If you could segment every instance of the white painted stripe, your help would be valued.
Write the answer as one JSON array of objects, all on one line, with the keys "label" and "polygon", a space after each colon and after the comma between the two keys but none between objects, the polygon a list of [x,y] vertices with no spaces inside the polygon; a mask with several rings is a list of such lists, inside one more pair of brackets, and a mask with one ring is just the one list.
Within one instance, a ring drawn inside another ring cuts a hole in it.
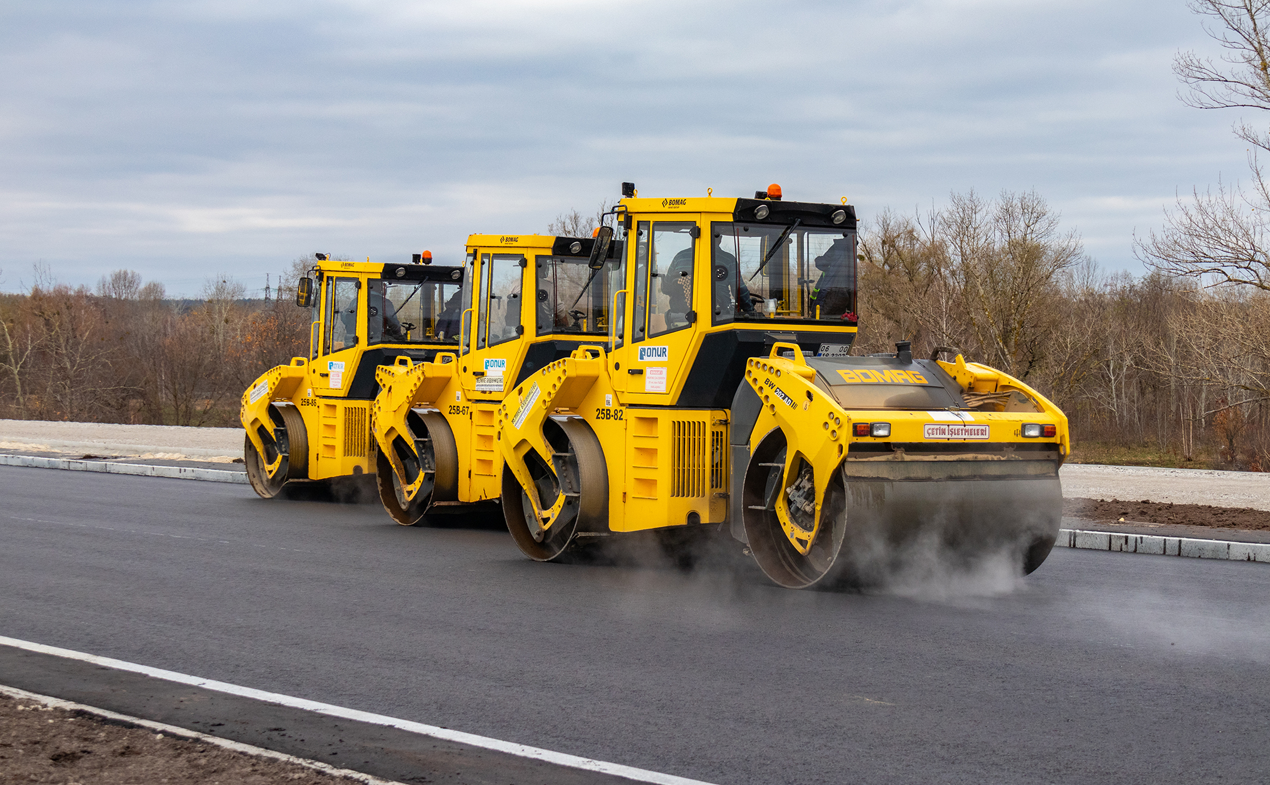
[{"label": "white painted stripe", "polygon": [[1156,555],[1178,556],[1196,558],[1270,563],[1270,543],[1248,543],[1218,540],[1121,533],[1073,529],[1060,529],[1056,545],[1060,547]]},{"label": "white painted stripe", "polygon": [[32,652],[57,656],[215,691],[349,720],[396,728],[426,736],[571,768],[628,778],[635,781],[663,785],[711,785],[702,781],[596,760],[367,712],[254,689],[61,648],[0,636],[0,644]]},{"label": "white painted stripe", "polygon": [[0,465],[94,472],[140,476],[159,477],[240,484],[249,484],[245,472],[241,472],[181,466],[160,466],[141,464],[131,464],[100,461],[63,459],[35,456],[0,454]]},{"label": "white painted stripe", "polygon": [[41,703],[50,707],[84,712],[107,719],[124,722],[165,734],[213,744],[233,751],[299,765],[335,776],[350,778],[371,785],[405,785],[396,781],[386,780],[353,770],[335,767],[319,761],[301,758],[255,746],[169,725],[114,712],[100,708],[0,685],[0,693],[15,699]]}]

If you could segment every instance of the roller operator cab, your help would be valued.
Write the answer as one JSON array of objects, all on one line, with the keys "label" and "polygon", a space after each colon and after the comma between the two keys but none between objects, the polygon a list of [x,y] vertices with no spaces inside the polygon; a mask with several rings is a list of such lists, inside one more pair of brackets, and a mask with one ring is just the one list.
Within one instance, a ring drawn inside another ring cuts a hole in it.
[{"label": "roller operator cab", "polygon": [[723,527],[745,544],[767,576],[780,585],[796,588],[872,582],[914,558],[1003,559],[1025,572],[1037,568],[1054,543],[1062,510],[1057,471],[1068,450],[1067,420],[1053,404],[1017,380],[954,354],[951,362],[913,358],[906,344],[887,357],[848,356],[856,330],[856,216],[851,205],[784,202],[775,187],[753,199],[636,197],[630,187],[612,215],[624,243],[609,335],[525,376],[497,409],[497,446],[503,460],[502,504],[509,529],[522,552],[536,560],[554,560],[588,540],[648,529]]},{"label": "roller operator cab", "polygon": [[496,500],[500,494],[503,461],[496,445],[496,413],[507,392],[533,373],[570,354],[581,344],[603,342],[609,329],[609,313],[618,282],[621,243],[584,238],[526,235],[471,235],[468,241],[465,271],[470,285],[464,292],[458,325],[459,343],[440,354],[434,361],[420,363],[406,356],[376,371],[382,390],[373,404],[372,428],[378,449],[377,476],[381,501],[393,519],[406,526],[421,522],[430,508]]},{"label": "roller operator cab", "polygon": [[309,356],[293,358],[289,365],[275,367],[258,378],[242,396],[240,416],[246,432],[244,461],[252,488],[263,498],[275,497],[287,482],[319,481],[374,473],[374,442],[370,434],[371,404],[379,390],[375,369],[399,361],[422,362],[458,347],[464,274],[463,266],[431,266],[431,254],[425,251],[408,264],[336,261],[319,254],[311,276],[300,280],[296,304],[311,309]]}]

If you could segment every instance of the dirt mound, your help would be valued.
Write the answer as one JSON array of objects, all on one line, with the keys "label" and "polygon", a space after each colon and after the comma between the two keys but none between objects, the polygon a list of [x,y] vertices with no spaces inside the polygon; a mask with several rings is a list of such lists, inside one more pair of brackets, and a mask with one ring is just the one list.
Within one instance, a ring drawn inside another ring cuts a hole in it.
[{"label": "dirt mound", "polygon": [[144,728],[107,720],[85,712],[47,707],[39,703],[0,695],[0,781],[40,783],[92,783],[96,785],[134,785],[138,783],[182,783],[186,785],[267,785],[284,782],[299,785],[350,785],[358,781],[332,775],[293,763],[253,756],[209,743],[163,734]]},{"label": "dirt mound", "polygon": [[1270,512],[1246,508],[1219,507],[1194,504],[1179,504],[1146,500],[1138,501],[1126,501],[1080,498],[1066,498],[1064,502],[1063,515],[1084,520],[1131,523],[1135,522],[1223,529],[1236,529],[1252,531],[1270,531]]}]

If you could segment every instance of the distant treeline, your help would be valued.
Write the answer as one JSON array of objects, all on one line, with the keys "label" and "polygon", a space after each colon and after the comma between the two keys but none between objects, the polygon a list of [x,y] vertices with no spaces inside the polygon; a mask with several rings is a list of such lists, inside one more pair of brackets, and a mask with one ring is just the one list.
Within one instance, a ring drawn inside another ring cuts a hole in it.
[{"label": "distant treeline", "polygon": [[[1069,416],[1075,443],[1168,453],[1185,465],[1270,470],[1270,291],[1232,283],[1204,288],[1205,279],[1159,269],[1141,277],[1102,274],[1039,195],[1006,193],[991,201],[971,193],[952,196],[947,208],[911,218],[886,211],[867,224],[859,245],[860,329],[854,354],[893,351],[896,340],[912,341],[915,355],[930,357],[936,347],[955,347],[967,357],[1013,374],[1055,401]],[[208,282],[199,301],[167,301],[159,284],[143,284],[135,272],[117,271],[90,290],[40,281],[25,295],[0,295],[0,417],[221,426],[236,426],[239,395],[260,372],[307,352],[309,312],[293,305],[295,283],[309,263],[300,258],[279,278],[283,283],[269,299],[245,299],[243,288],[225,276]],[[550,228],[588,235],[594,221],[574,213]]]},{"label": "distant treeline", "polygon": [[0,295],[0,417],[12,418],[205,426],[236,426],[238,401],[247,384],[264,370],[307,352],[308,312],[293,305],[295,280],[305,265],[298,263],[288,276],[290,288],[282,286],[268,299],[246,299],[244,287],[225,276],[206,282],[200,300],[167,300],[160,283],[143,284],[137,272],[120,270],[101,280],[95,289],[54,283],[44,271],[26,295]]}]

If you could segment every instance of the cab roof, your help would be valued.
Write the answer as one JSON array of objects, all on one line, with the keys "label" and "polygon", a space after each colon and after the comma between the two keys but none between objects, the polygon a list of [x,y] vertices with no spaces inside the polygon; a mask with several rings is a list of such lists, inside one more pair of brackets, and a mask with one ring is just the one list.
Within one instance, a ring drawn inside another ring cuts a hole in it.
[{"label": "cab roof", "polygon": [[[799,218],[802,226],[856,230],[857,220],[854,205],[847,204],[798,202],[774,199],[707,197],[679,198],[627,197],[618,202],[631,214],[697,214],[701,213],[730,214],[733,221],[786,225]],[[766,216],[760,219],[760,206],[766,206]]]}]

